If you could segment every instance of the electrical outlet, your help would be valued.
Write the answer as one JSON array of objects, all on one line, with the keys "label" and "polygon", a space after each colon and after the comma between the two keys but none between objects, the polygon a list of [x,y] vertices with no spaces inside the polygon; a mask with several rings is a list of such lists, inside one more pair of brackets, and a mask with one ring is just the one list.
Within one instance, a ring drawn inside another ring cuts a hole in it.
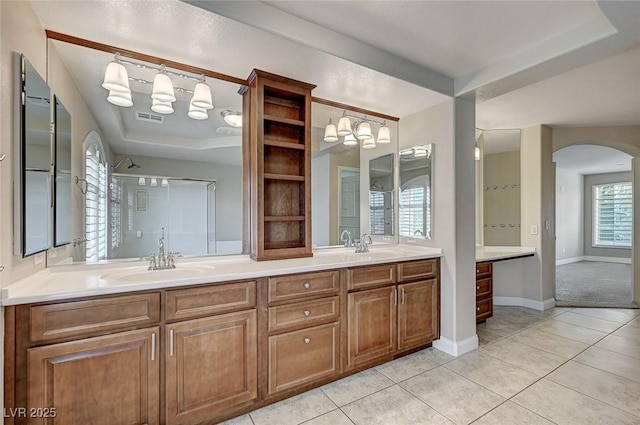
[{"label": "electrical outlet", "polygon": [[538,235],[538,226],[534,224],[535,225],[530,225],[530,234],[533,235]]},{"label": "electrical outlet", "polygon": [[562,253],[566,253],[566,249],[564,246],[562,249]]}]

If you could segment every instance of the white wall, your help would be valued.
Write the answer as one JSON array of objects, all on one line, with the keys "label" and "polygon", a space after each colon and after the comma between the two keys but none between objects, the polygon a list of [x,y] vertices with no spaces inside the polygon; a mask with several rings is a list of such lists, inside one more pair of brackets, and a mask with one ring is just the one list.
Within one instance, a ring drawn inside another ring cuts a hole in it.
[{"label": "white wall", "polygon": [[[312,198],[311,202],[312,208],[312,240],[313,246],[326,246],[330,245],[330,213],[329,209],[330,203],[331,187],[328,183],[330,180],[330,154],[320,154],[312,159],[312,166],[311,170],[312,176],[312,182],[317,183],[312,185]],[[327,182],[327,184],[321,184],[321,182]]]},{"label": "white wall", "polygon": [[478,345],[475,330],[475,174],[474,158],[475,104],[461,99],[453,99],[400,119],[400,149],[427,143],[433,143],[433,239],[417,239],[413,242],[409,242],[412,238],[400,238],[401,243],[413,243],[442,248],[444,254],[441,260],[441,339],[433,343],[435,347],[455,355],[475,349]]},{"label": "white wall", "polygon": [[593,220],[593,195],[592,190],[593,185],[608,183],[627,182],[633,182],[633,176],[631,172],[622,172],[618,173],[611,173],[588,175],[584,176],[584,202],[583,206],[584,210],[584,255],[594,257],[631,258],[632,253],[632,249],[616,248],[609,248],[593,247],[593,234],[592,230]]},{"label": "white wall", "polygon": [[584,255],[584,180],[582,175],[575,171],[558,167],[556,173],[556,261],[560,261],[570,259],[578,259]]}]

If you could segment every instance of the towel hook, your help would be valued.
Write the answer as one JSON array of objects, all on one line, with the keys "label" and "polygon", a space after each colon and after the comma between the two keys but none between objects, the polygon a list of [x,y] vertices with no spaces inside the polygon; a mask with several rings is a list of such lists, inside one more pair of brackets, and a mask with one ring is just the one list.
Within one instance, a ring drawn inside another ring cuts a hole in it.
[{"label": "towel hook", "polygon": [[[88,188],[86,179],[82,179],[77,176],[75,176],[75,183],[79,185],[81,193],[84,195],[87,193],[87,188]],[[85,188],[79,183],[84,182],[84,187]]]}]

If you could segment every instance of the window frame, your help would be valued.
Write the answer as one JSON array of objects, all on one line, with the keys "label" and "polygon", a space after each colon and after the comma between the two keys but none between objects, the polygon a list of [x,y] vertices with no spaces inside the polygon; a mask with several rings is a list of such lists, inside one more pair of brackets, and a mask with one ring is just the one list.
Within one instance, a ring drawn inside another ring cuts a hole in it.
[{"label": "window frame", "polygon": [[[633,245],[633,184],[629,181],[623,181],[619,182],[615,182],[592,184],[592,198],[591,202],[592,214],[591,233],[592,231],[591,244],[592,248],[615,249],[632,249]],[[612,242],[603,241],[599,238],[600,216],[599,204],[602,200],[601,193],[601,188],[608,187],[619,186],[622,185],[629,186],[630,192],[630,198],[628,202],[623,203],[628,204],[631,209],[628,221],[631,226],[631,230],[628,243],[624,242],[616,242],[616,228],[614,223]]]}]

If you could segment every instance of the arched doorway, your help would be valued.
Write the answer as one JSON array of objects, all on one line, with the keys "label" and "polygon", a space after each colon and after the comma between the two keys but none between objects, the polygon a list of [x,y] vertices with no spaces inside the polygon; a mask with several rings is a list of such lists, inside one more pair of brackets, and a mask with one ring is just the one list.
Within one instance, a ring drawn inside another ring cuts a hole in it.
[{"label": "arched doorway", "polygon": [[555,151],[556,177],[556,305],[563,306],[636,308],[634,301],[634,274],[633,270],[634,256],[634,225],[633,192],[635,176],[633,166],[634,158],[629,154],[601,143],[590,142],[586,143],[571,143]]}]

